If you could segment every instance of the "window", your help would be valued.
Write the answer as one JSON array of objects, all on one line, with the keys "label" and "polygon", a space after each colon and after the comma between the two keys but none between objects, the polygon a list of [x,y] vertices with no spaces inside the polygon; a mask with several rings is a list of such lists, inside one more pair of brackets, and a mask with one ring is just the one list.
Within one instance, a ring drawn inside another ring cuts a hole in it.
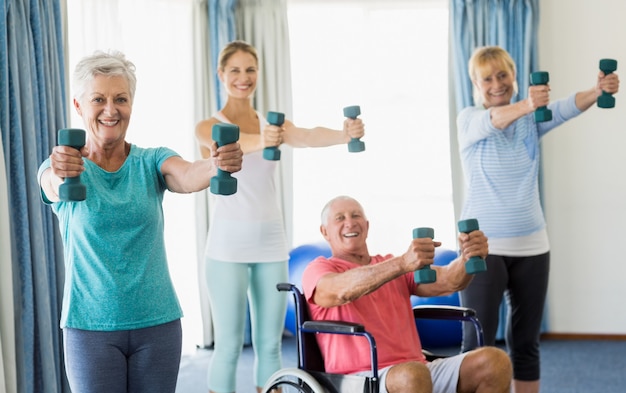
[{"label": "window", "polygon": [[319,1],[291,0],[289,4],[289,15],[293,88],[293,117],[296,124],[305,127],[321,125],[340,129],[343,121],[343,106],[360,105],[362,118],[366,126],[365,153],[349,153],[345,145],[321,149],[294,149],[293,187],[294,213],[293,246],[323,241],[319,231],[319,213],[326,201],[339,194],[352,195],[362,202],[370,221],[369,253],[403,253],[407,248],[414,226],[434,227],[436,239],[442,241],[445,248],[456,249],[456,232],[453,207],[449,139],[448,69],[448,1]]}]

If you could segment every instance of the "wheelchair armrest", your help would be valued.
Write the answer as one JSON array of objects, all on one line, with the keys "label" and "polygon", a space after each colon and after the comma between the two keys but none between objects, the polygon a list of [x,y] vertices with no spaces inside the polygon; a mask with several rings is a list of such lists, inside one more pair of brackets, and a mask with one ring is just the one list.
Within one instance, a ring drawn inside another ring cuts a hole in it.
[{"label": "wheelchair armrest", "polygon": [[363,325],[355,323],[343,321],[317,321],[309,319],[306,303],[304,296],[294,284],[288,283],[278,283],[276,286],[278,291],[288,291],[292,293],[295,303],[297,324],[296,331],[296,335],[298,343],[299,361],[299,365],[306,365],[308,357],[305,354],[306,349],[304,345],[304,332],[310,337],[310,334],[322,333],[351,335],[364,337],[368,341],[370,348],[370,360],[372,371],[372,379],[378,382],[378,359],[376,343],[374,338],[370,333],[366,331]]},{"label": "wheelchair armrest", "polygon": [[457,306],[435,305],[419,305],[413,307],[414,317],[422,319],[441,319],[466,320],[477,317],[474,309]]},{"label": "wheelchair armrest", "polygon": [[458,306],[434,305],[419,305],[413,307],[413,311],[415,319],[432,319],[447,320],[466,321],[471,322],[474,326],[476,334],[478,347],[482,347],[484,344],[484,340],[482,326],[476,315],[476,311],[470,308]]},{"label": "wheelchair armrest", "polygon": [[301,333],[317,334],[317,333],[340,334],[344,335],[361,336],[367,339],[370,347],[370,361],[372,373],[372,380],[378,381],[378,356],[376,343],[374,338],[361,324],[343,321],[321,320],[309,320],[302,323],[300,330]]},{"label": "wheelchair armrest", "polygon": [[294,287],[296,290],[297,288],[294,284],[288,283],[278,283],[276,286],[278,291],[293,291]]},{"label": "wheelchair armrest", "polygon": [[355,323],[348,322],[334,321],[305,321],[302,326],[303,331],[307,332],[326,333],[343,334],[347,334],[364,333],[365,329],[363,325]]}]

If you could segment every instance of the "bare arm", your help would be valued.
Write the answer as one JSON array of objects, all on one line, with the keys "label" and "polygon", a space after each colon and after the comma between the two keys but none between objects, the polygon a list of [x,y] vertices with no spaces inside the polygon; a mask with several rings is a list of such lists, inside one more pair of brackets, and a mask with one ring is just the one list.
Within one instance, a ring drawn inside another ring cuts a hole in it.
[{"label": "bare arm", "polygon": [[[529,86],[528,98],[513,104],[496,107],[491,108],[491,120],[494,127],[501,130],[505,129],[518,119],[542,106],[547,106],[549,103],[549,85],[545,85]],[[619,78],[617,74],[613,73],[606,75],[601,70],[598,75],[596,85],[589,89],[576,93],[575,102],[578,110],[585,111],[595,104],[598,96],[604,91],[613,94],[617,93],[619,89]]]},{"label": "bare arm", "polygon": [[316,304],[322,307],[333,307],[348,303],[374,291],[384,284],[404,274],[434,263],[435,248],[441,244],[428,238],[413,239],[409,250],[404,254],[373,265],[366,265],[340,273],[330,273],[323,276],[317,283],[313,299]]},{"label": "bare arm", "polygon": [[65,177],[75,177],[80,175],[84,170],[84,163],[82,159],[85,147],[80,152],[73,147],[65,146],[55,146],[50,156],[50,167],[43,172],[40,178],[40,185],[47,199],[51,202],[59,202],[59,187],[63,182]]},{"label": "bare arm", "polygon": [[344,119],[343,130],[336,130],[324,127],[316,127],[308,129],[295,126],[291,121],[286,120],[283,126],[282,141],[287,144],[294,147],[323,147],[348,143],[353,138],[360,138],[364,136],[364,125],[361,119]]},{"label": "bare arm", "polygon": [[[213,125],[221,122],[217,119],[213,117],[212,118],[199,122],[196,126],[195,132],[196,138],[200,147],[201,154],[203,158],[208,158],[211,156],[210,147],[214,141],[212,138],[212,129]],[[245,154],[260,150],[264,148],[263,140],[260,134],[255,134],[240,132],[239,139],[239,144],[244,154]]]},{"label": "bare arm", "polygon": [[40,184],[43,191],[47,199],[51,202],[57,202],[60,200],[59,195],[59,186],[63,183],[63,179],[53,174],[51,168],[47,168],[42,174],[40,180]]},{"label": "bare arm", "polygon": [[166,182],[168,189],[173,192],[182,193],[187,193],[199,191],[207,188],[210,184],[210,179],[217,174],[217,168],[227,172],[236,172],[240,170],[242,161],[243,153],[238,143],[229,144],[217,148],[217,144],[213,141],[213,146],[208,149],[210,158],[189,162],[177,156],[168,158],[161,166],[161,170]]},{"label": "bare arm", "polygon": [[602,90],[612,94],[619,92],[619,78],[617,74],[613,73],[606,75],[600,70],[596,85],[589,89],[576,93],[575,102],[578,109],[582,111],[585,111],[595,104],[597,99],[602,94]]},{"label": "bare arm", "polygon": [[486,237],[482,231],[474,231],[468,234],[463,233],[459,234],[459,241],[461,252],[460,256],[446,266],[431,266],[437,273],[437,278],[436,282],[428,284],[422,284],[418,286],[415,294],[422,297],[445,296],[463,289],[471,282],[473,276],[466,273],[465,268],[465,264],[472,256],[478,256],[484,259],[488,253],[488,242]]},{"label": "bare arm", "polygon": [[492,107],[490,113],[493,126],[500,130],[504,130],[520,118],[534,111],[541,106],[547,106],[549,102],[549,85],[538,85],[529,87],[528,98],[525,99],[512,104],[500,106]]}]

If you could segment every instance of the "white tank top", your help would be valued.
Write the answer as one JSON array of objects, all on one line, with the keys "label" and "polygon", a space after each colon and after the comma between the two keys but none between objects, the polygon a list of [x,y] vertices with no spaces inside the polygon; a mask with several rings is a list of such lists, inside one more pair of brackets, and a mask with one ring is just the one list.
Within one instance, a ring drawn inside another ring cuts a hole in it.
[{"label": "white tank top", "polygon": [[[279,161],[264,160],[262,150],[244,155],[241,171],[232,174],[237,180],[237,193],[226,196],[211,194],[213,198],[207,244],[206,256],[212,259],[227,262],[268,262],[285,261],[289,259],[287,239],[275,181],[275,172]],[[267,123],[265,118],[257,112],[261,132]],[[219,111],[214,117],[222,122],[232,123]]]}]

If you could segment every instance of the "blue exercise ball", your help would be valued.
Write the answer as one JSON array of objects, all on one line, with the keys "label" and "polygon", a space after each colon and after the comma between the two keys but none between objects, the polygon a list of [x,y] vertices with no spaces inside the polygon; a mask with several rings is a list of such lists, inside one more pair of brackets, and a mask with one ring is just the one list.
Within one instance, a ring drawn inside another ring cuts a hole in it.
[{"label": "blue exercise ball", "polygon": [[[327,243],[317,243],[313,244],[305,244],[295,248],[289,253],[289,282],[302,290],[302,275],[307,265],[319,256],[330,257],[332,253]],[[285,328],[294,335],[296,334],[296,326],[295,303],[293,296],[289,295],[288,299],[286,316],[285,321]]]},{"label": "blue exercise ball", "polygon": [[[462,323],[457,321],[431,320],[417,320],[416,323],[422,345],[425,348],[439,348],[457,346],[461,344],[462,338]],[[420,305],[444,305],[459,306],[460,304],[458,293],[456,292],[448,296],[430,297],[425,298],[414,296],[411,297],[411,302],[413,306]],[[438,248],[435,253],[434,264],[438,266],[445,266],[458,257],[458,253],[456,251]]]}]

